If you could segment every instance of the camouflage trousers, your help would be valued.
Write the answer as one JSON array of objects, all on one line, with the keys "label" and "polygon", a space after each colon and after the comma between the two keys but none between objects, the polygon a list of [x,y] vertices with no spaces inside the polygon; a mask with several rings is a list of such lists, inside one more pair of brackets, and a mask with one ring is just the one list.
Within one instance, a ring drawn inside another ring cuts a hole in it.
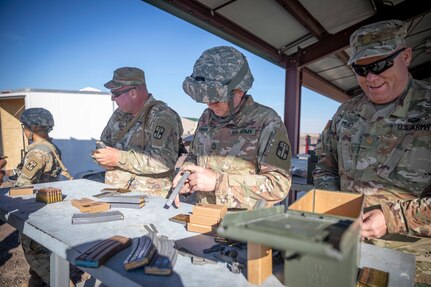
[{"label": "camouflage trousers", "polygon": [[370,244],[371,243],[377,246],[394,249],[403,252],[413,254],[416,256],[416,276],[415,281],[417,285],[415,286],[431,286],[431,238],[408,237],[410,241],[417,240],[413,242],[407,242],[407,240],[402,241],[401,236],[395,235],[391,239],[391,235],[384,235],[385,240],[379,239],[375,240],[371,240]]},{"label": "camouflage trousers", "polygon": [[51,252],[47,249],[35,241],[25,235],[21,233],[20,235],[22,248],[23,248],[25,257],[27,261],[30,266],[30,270],[33,270],[49,287],[50,275],[50,258]]}]

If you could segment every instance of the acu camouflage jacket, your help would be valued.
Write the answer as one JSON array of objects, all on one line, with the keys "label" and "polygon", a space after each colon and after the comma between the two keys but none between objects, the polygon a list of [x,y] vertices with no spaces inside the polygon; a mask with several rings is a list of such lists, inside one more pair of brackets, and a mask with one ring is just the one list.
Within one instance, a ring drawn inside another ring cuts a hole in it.
[{"label": "acu camouflage jacket", "polygon": [[58,181],[61,170],[60,166],[52,152],[55,151],[60,159],[61,157],[61,152],[52,142],[43,140],[45,141],[35,142],[29,145],[26,152],[21,170],[19,171],[19,175],[15,184],[17,186],[21,186],[47,182]]},{"label": "acu camouflage jacket", "polygon": [[317,188],[356,192],[366,195],[366,205],[380,205],[384,214],[389,233],[407,234],[421,236],[431,236],[431,192],[426,192],[430,187],[431,179],[431,83],[416,81],[410,78],[409,83],[402,95],[396,100],[382,109],[376,110],[375,106],[364,94],[353,98],[342,105],[335,114],[330,125],[322,134],[322,149],[319,161],[314,172],[314,183]]},{"label": "acu camouflage jacket", "polygon": [[[101,140],[108,146],[114,147],[120,150],[120,155],[119,166],[112,170],[107,170],[105,178],[105,182],[113,185],[117,187],[123,187],[127,186],[129,181],[131,182],[130,189],[141,191],[158,196],[166,197],[171,186],[176,162],[178,158],[179,140],[183,132],[181,121],[177,113],[163,103],[159,103],[154,106],[137,121],[117,143],[116,139],[123,129],[133,118],[132,114],[124,113],[118,109],[114,113],[111,117],[101,136]],[[151,95],[145,104],[146,106],[155,100]]]},{"label": "acu camouflage jacket", "polygon": [[189,154],[184,164],[192,163],[212,170],[218,174],[218,181],[215,188],[215,193],[209,192],[197,192],[197,201],[206,203],[221,204],[231,207],[252,208],[258,199],[263,198],[271,205],[284,199],[289,191],[291,183],[290,167],[291,163],[291,151],[286,129],[280,117],[271,109],[255,102],[251,96],[245,96],[239,109],[232,118],[226,119],[218,117],[209,109],[205,110],[200,119]]}]

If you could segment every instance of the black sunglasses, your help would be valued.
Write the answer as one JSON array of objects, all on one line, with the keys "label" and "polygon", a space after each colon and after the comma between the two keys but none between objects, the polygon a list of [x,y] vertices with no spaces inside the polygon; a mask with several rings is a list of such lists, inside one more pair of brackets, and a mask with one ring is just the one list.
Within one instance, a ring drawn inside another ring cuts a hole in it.
[{"label": "black sunglasses", "polygon": [[136,88],[135,87],[131,87],[133,88],[129,88],[124,90],[116,91],[118,90],[114,90],[112,91],[111,89],[111,94],[115,97],[119,97],[119,96],[132,90]]},{"label": "black sunglasses", "polygon": [[394,63],[394,59],[403,51],[407,48],[403,48],[398,51],[387,57],[375,62],[365,65],[358,65],[354,63],[353,62],[352,67],[354,71],[358,76],[365,77],[370,73],[377,75],[387,70],[392,67]]}]

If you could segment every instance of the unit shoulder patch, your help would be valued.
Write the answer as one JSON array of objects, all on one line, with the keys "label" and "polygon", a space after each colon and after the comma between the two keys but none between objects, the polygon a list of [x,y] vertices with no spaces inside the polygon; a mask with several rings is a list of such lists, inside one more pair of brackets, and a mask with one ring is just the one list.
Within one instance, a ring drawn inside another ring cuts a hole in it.
[{"label": "unit shoulder patch", "polygon": [[283,160],[286,160],[288,158],[290,147],[286,142],[282,141],[281,140],[278,144],[277,150],[276,153],[277,157]]},{"label": "unit shoulder patch", "polygon": [[161,126],[156,126],[156,127],[153,133],[153,137],[156,139],[160,139],[162,138],[165,131],[165,128]]},{"label": "unit shoulder patch", "polygon": [[26,164],[25,168],[30,171],[31,171],[38,165],[36,161],[32,160],[31,160]]}]

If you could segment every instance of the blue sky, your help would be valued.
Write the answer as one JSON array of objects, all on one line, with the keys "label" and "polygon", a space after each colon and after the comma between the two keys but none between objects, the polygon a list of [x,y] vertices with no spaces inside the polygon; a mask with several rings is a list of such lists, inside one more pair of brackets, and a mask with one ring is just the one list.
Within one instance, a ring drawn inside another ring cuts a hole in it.
[{"label": "blue sky", "polygon": [[[87,86],[107,91],[102,85],[111,79],[113,70],[122,66],[135,66],[145,70],[148,89],[158,99],[165,101],[183,117],[199,117],[206,105],[194,103],[182,90],[182,83],[185,77],[191,74],[194,63],[204,50],[219,45],[234,45],[212,34],[139,0],[76,0],[70,1],[48,0],[29,1],[23,0],[0,0],[0,90],[7,90],[27,88],[78,90]],[[249,92],[255,100],[276,110],[283,118],[284,102],[284,70],[240,48],[239,49],[248,59],[255,81],[252,88]],[[301,125],[301,133],[319,133],[340,104],[304,88],[302,92]]]}]

